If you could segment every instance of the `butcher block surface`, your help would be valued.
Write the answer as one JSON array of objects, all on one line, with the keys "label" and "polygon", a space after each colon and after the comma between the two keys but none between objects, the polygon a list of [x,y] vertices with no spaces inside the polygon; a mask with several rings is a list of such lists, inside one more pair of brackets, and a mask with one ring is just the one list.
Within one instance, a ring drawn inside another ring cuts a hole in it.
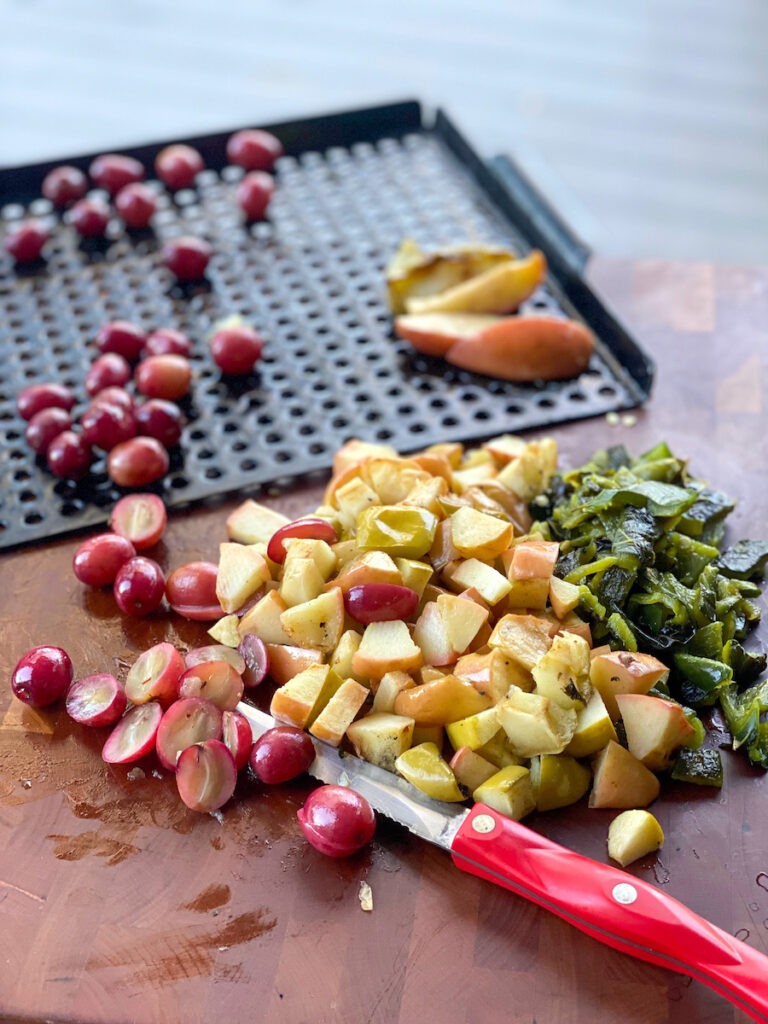
[{"label": "butcher block surface", "polygon": [[[139,621],[118,615],[110,593],[82,588],[70,571],[76,538],[4,555],[0,565],[0,1020],[120,1024],[152,1022],[285,1022],[289,1024],[465,1024],[730,1024],[748,1019],[699,983],[612,951],[521,899],[458,871],[447,855],[381,818],[373,844],[348,860],[328,860],[304,843],[295,814],[314,784],[308,779],[269,789],[242,778],[235,798],[218,816],[196,815],[180,803],[172,777],[151,758],[142,763],[145,778],[128,778],[130,766],[104,765],[99,754],[106,733],[70,723],[62,710],[35,711],[12,699],[8,680],[15,662],[28,648],[46,642],[67,648],[78,676],[108,670],[122,678],[139,651],[165,639],[187,649],[207,642],[205,626],[164,612]],[[563,466],[582,462],[597,448],[620,441],[637,453],[665,438],[678,455],[689,456],[691,471],[741,499],[731,519],[731,538],[766,536],[768,495],[768,271],[655,262],[594,262],[589,277],[658,361],[658,377],[652,399],[633,425],[608,426],[601,418],[555,429]],[[667,836],[662,852],[628,869],[768,954],[768,780],[738,755],[724,750],[725,784],[721,791],[666,785],[653,809]],[[199,558],[215,560],[230,504],[173,516],[157,557],[165,571]],[[577,807],[527,819],[531,827],[579,852],[605,862],[607,827],[615,812],[589,810],[582,801]],[[319,501],[320,488],[299,489],[266,500],[292,516]],[[363,879],[373,888],[373,912],[362,912],[357,893]],[[768,620],[757,629],[756,645],[765,648]]]}]

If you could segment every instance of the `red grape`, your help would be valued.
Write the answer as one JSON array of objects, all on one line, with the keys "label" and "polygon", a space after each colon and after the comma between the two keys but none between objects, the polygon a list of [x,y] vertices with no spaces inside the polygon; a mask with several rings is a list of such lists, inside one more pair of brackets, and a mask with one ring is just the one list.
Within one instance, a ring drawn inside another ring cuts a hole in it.
[{"label": "red grape", "polygon": [[115,208],[128,229],[142,229],[147,227],[156,211],[157,205],[153,190],[148,186],[140,182],[125,185],[115,197]]},{"label": "red grape", "polygon": [[211,339],[211,352],[216,363],[225,374],[239,375],[251,372],[255,364],[261,356],[264,344],[260,335],[253,329],[245,325],[234,325],[220,328]]},{"label": "red grape", "polygon": [[197,174],[205,168],[205,163],[200,153],[192,147],[184,144],[174,144],[166,147],[160,151],[155,159],[155,171],[158,177],[172,191],[192,187]]},{"label": "red grape", "polygon": [[113,584],[120,568],[136,554],[134,545],[124,537],[109,533],[103,533],[85,540],[78,548],[73,559],[73,571],[79,581],[89,586],[100,587]]},{"label": "red grape", "polygon": [[126,320],[115,320],[103,324],[96,335],[96,344],[101,353],[116,353],[131,362],[137,360],[147,342],[147,336],[142,328]]},{"label": "red grape", "polygon": [[110,214],[109,206],[102,199],[92,198],[83,198],[74,205],[70,212],[70,220],[76,231],[84,238],[98,238],[104,235],[109,222]]},{"label": "red grape", "polygon": [[233,795],[237,780],[237,772],[233,757],[225,745],[219,740],[211,739],[188,747],[179,755],[176,766],[176,782],[181,799],[190,809],[204,813],[216,810],[225,804]]},{"label": "red grape", "polygon": [[296,814],[307,841],[323,854],[334,857],[344,857],[355,853],[372,839],[375,831],[376,821],[373,810],[366,799],[349,787],[325,785],[312,792],[303,807]]},{"label": "red grape", "polygon": [[236,192],[237,201],[249,220],[258,220],[263,218],[267,210],[275,189],[275,183],[273,177],[263,171],[253,171],[245,175],[237,187]]},{"label": "red grape", "polygon": [[112,725],[122,717],[127,705],[127,698],[123,688],[114,676],[103,673],[88,676],[74,682],[68,692],[66,699],[66,710],[70,717],[78,723],[94,727]]},{"label": "red grape", "polygon": [[253,745],[250,757],[250,765],[255,775],[264,783],[275,784],[288,781],[307,771],[315,757],[315,751],[312,741],[307,733],[292,726],[279,726],[268,730],[259,737]]},{"label": "red grape", "polygon": [[233,134],[228,140],[226,150],[227,158],[230,163],[238,165],[249,171],[259,170],[264,171],[271,170],[275,162],[284,152],[282,144],[273,134],[257,129],[244,129]]},{"label": "red grape", "polygon": [[157,733],[163,712],[161,705],[155,701],[145,704],[133,707],[118,721],[103,747],[102,758],[108,763],[120,764],[134,762],[154,751]]},{"label": "red grape", "polygon": [[169,459],[166,449],[155,438],[140,436],[118,444],[110,451],[107,463],[107,471],[113,482],[122,487],[142,487],[163,477],[169,468]]},{"label": "red grape", "polygon": [[415,612],[419,602],[419,595],[412,589],[394,584],[373,582],[350,587],[343,596],[346,610],[351,617],[364,624],[379,621],[403,620],[408,622]]},{"label": "red grape", "polygon": [[173,328],[160,328],[150,333],[144,348],[144,354],[148,356],[165,355],[171,354],[189,357],[192,351],[192,344],[189,337],[182,332]]},{"label": "red grape", "polygon": [[222,737],[222,711],[209,700],[199,697],[187,697],[176,700],[165,712],[159,726],[156,741],[157,754],[164,767],[175,772],[178,758],[182,751],[195,743]]},{"label": "red grape", "polygon": [[121,611],[132,616],[141,617],[150,613],[159,607],[164,596],[165,582],[161,568],[157,563],[145,557],[137,556],[124,564],[118,572],[114,585],[114,594],[117,605]]},{"label": "red grape", "polygon": [[142,435],[154,438],[161,442],[166,448],[172,447],[178,443],[181,437],[183,427],[186,421],[180,409],[174,403],[160,399],[150,399],[142,404],[136,411],[135,416],[137,428]]},{"label": "red grape", "polygon": [[178,692],[180,697],[203,697],[212,702],[222,710],[232,710],[236,707],[243,695],[243,681],[230,663],[225,661],[214,661],[199,664],[187,669],[180,678]]},{"label": "red grape", "polygon": [[46,451],[46,459],[48,467],[53,474],[61,478],[78,479],[86,475],[90,467],[92,459],[92,452],[90,447],[83,437],[71,430],[66,430],[53,439]]},{"label": "red grape", "polygon": [[151,356],[141,361],[136,368],[134,376],[137,390],[148,397],[170,400],[179,399],[188,393],[192,376],[191,366],[188,360],[178,355],[164,355],[160,356]]},{"label": "red grape", "polygon": [[243,676],[245,685],[250,688],[260,685],[269,672],[269,656],[264,642],[254,634],[247,634],[240,643],[238,650],[244,662]]},{"label": "red grape", "polygon": [[105,154],[95,158],[90,164],[89,173],[92,180],[97,186],[104,189],[112,195],[116,194],[124,187],[129,184],[142,181],[145,175],[144,167],[140,162],[132,157],[119,154]]},{"label": "red grape", "polygon": [[174,276],[181,282],[199,281],[203,276],[213,253],[212,247],[207,241],[193,236],[184,236],[170,240],[164,245],[161,256],[164,263]]},{"label": "red grape", "polygon": [[169,576],[166,587],[166,595],[172,608],[180,614],[190,619],[202,621],[209,621],[219,618],[224,614],[216,595],[216,585],[218,566],[214,563],[198,561],[187,564],[173,571]]},{"label": "red grape", "polygon": [[111,351],[95,359],[85,376],[85,390],[92,397],[109,387],[121,387],[131,379],[131,369],[127,360],[123,356]]},{"label": "red grape", "polygon": [[107,451],[132,438],[136,433],[136,424],[133,414],[122,407],[99,400],[94,402],[85,410],[80,421],[83,439],[92,446]]},{"label": "red grape", "polygon": [[289,523],[277,530],[268,543],[267,556],[271,561],[281,564],[285,561],[286,553],[284,541],[293,538],[315,539],[322,540],[329,544],[337,543],[339,538],[336,529],[326,520],[315,517],[305,517],[305,518]]},{"label": "red grape", "polygon": [[84,173],[74,166],[62,165],[51,170],[45,177],[42,183],[42,193],[56,208],[64,208],[77,201],[83,197],[87,191],[88,185],[87,179]]},{"label": "red grape", "polygon": [[173,645],[167,642],[162,642],[154,645],[140,655],[131,667],[127,675],[125,687],[127,697],[133,704],[141,704],[157,698],[165,708],[177,699],[179,692],[179,683],[185,668],[183,658]]},{"label": "red grape", "polygon": [[27,652],[18,662],[12,674],[11,683],[13,692],[18,699],[32,707],[45,707],[55,702],[65,695],[72,680],[73,672],[71,660],[62,648],[51,646],[39,646]]},{"label": "red grape", "polygon": [[40,258],[43,247],[49,236],[48,230],[41,221],[34,219],[29,219],[20,222],[8,231],[4,240],[4,247],[18,264],[26,264],[34,262]]},{"label": "red grape", "polygon": [[49,444],[60,434],[71,427],[71,419],[69,413],[63,409],[55,407],[51,407],[42,410],[34,416],[27,426],[25,436],[28,444],[37,454],[44,454]]},{"label": "red grape", "polygon": [[115,534],[130,541],[136,549],[141,550],[151,547],[161,539],[167,523],[166,509],[161,499],[155,494],[132,494],[121,498],[116,504],[112,512],[110,525]]},{"label": "red grape", "polygon": [[122,387],[111,386],[106,388],[95,396],[95,401],[102,402],[113,405],[117,405],[129,412],[134,412],[135,405],[133,397]]},{"label": "red grape", "polygon": [[222,645],[209,645],[190,650],[185,656],[185,664],[188,669],[210,661],[225,661],[232,665],[236,672],[241,676],[245,670],[245,662],[238,650]]},{"label": "red grape", "polygon": [[238,771],[244,767],[248,762],[253,743],[253,736],[250,724],[243,714],[235,710],[225,710],[222,716],[222,739],[232,755]]},{"label": "red grape", "polygon": [[26,420],[31,420],[36,414],[42,410],[55,407],[70,411],[75,403],[75,398],[70,389],[62,385],[53,383],[46,383],[32,385],[22,390],[17,397],[17,406],[19,414]]}]

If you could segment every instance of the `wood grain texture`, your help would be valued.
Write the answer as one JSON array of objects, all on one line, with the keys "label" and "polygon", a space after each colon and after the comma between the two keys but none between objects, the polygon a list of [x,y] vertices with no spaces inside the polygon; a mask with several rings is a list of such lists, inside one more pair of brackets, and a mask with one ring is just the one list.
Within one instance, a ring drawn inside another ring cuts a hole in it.
[{"label": "wood grain texture", "polygon": [[[382,820],[372,846],[346,861],[327,860],[303,843],[294,814],[313,785],[308,779],[270,790],[243,779],[221,820],[188,812],[178,800],[172,779],[151,760],[144,765],[146,778],[130,781],[126,767],[104,765],[99,755],[105,732],[74,725],[59,711],[35,712],[14,701],[3,682],[0,704],[0,1020],[108,1023],[183,1021],[192,1024],[222,1019],[299,1024],[388,1024],[438,1020],[458,1024],[668,1024],[730,1024],[747,1019],[705,987],[605,948],[548,914],[454,868],[446,855]],[[564,464],[582,461],[600,444],[622,441],[638,452],[663,437],[691,460],[691,470],[742,498],[734,517],[733,536],[764,533],[768,472],[765,325],[768,321],[768,273],[749,270],[605,262],[592,266],[591,277],[657,356],[660,376],[652,398],[634,426],[609,427],[602,419],[557,429]],[[726,784],[718,795],[678,786],[653,806],[667,837],[662,853],[630,869],[759,949],[768,952],[768,781],[739,757],[725,753]],[[165,638],[186,648],[205,642],[205,627],[163,613],[142,621],[120,618],[109,594],[82,589],[70,572],[74,539],[4,556],[0,599],[0,674],[4,681],[22,652],[43,641],[67,647],[79,674],[111,670],[123,675],[138,651]],[[173,517],[158,557],[165,570],[195,558],[215,558],[228,505]],[[532,827],[586,855],[603,860],[610,813],[580,807],[530,819]],[[304,489],[270,500],[290,514],[299,514],[320,492]],[[363,914],[356,895],[362,878],[373,887],[374,911]]]}]

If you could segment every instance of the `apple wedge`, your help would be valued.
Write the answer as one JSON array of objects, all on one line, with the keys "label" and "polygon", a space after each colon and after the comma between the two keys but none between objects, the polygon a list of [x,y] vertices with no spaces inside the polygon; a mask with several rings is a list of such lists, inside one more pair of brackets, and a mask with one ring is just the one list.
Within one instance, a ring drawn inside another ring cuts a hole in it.
[{"label": "apple wedge", "polygon": [[503,768],[473,791],[473,798],[476,803],[483,803],[500,813],[515,820],[520,820],[535,809],[536,803],[530,772],[527,768],[517,765],[511,765]]},{"label": "apple wedge", "polygon": [[453,545],[463,558],[476,558],[489,563],[507,549],[514,535],[514,527],[510,522],[487,514],[469,506],[462,506],[451,517],[451,534]]},{"label": "apple wedge", "polygon": [[580,598],[580,590],[578,585],[569,583],[553,575],[549,580],[549,600],[553,611],[557,618],[562,620],[578,606]]},{"label": "apple wedge", "polygon": [[483,746],[498,733],[500,726],[496,708],[492,708],[486,710],[448,724],[446,730],[451,745],[457,750],[462,747],[467,747],[472,750],[476,750]]},{"label": "apple wedge", "polygon": [[227,535],[231,541],[249,545],[259,542],[267,543],[276,531],[290,522],[288,518],[280,513],[249,499],[243,503],[231,513],[226,522]]},{"label": "apple wedge", "polygon": [[579,711],[585,707],[591,695],[589,646],[583,638],[571,633],[554,636],[550,650],[532,667],[532,674],[536,684],[536,692],[548,697],[562,707]]},{"label": "apple wedge", "polygon": [[501,321],[502,316],[473,313],[437,312],[396,316],[394,323],[395,332],[398,337],[409,342],[417,351],[430,356],[444,356],[450,347],[462,338],[470,337],[480,331]]},{"label": "apple wedge", "polygon": [[512,312],[535,291],[546,275],[546,261],[544,255],[537,249],[524,258],[502,262],[467,280],[430,296],[421,297],[413,296],[406,299],[405,306],[408,313],[416,314],[439,313],[469,313],[500,314]]},{"label": "apple wedge", "polygon": [[221,543],[216,586],[216,596],[225,613],[233,613],[243,606],[250,597],[257,592],[264,583],[272,577],[264,557],[254,546],[232,543]]},{"label": "apple wedge", "polygon": [[344,604],[342,591],[337,587],[311,600],[287,609],[280,616],[280,625],[296,646],[317,648],[325,652],[334,649],[340,639],[344,622]]},{"label": "apple wedge", "polygon": [[423,663],[423,656],[421,650],[412,639],[406,623],[400,620],[375,622],[367,625],[359,648],[353,657],[352,664],[354,672],[358,675],[378,680],[388,673],[396,671],[411,672],[420,668]]},{"label": "apple wedge", "polygon": [[328,583],[326,589],[338,586],[344,593],[353,587],[367,583],[389,583],[397,585],[403,585],[401,573],[391,556],[384,552],[375,550],[360,553],[346,565],[342,573]]},{"label": "apple wedge", "polygon": [[266,647],[269,660],[269,675],[278,686],[282,686],[291,679],[312,665],[322,663],[324,654],[318,649],[309,649],[278,644],[267,643]]},{"label": "apple wedge", "polygon": [[274,692],[269,711],[275,719],[305,730],[311,724],[342,685],[342,681],[326,664],[315,664],[299,673]]},{"label": "apple wedge", "polygon": [[546,622],[534,616],[509,614],[502,617],[497,623],[489,640],[489,646],[501,649],[503,653],[515,661],[523,668],[530,671],[547,652],[551,645],[549,628]]},{"label": "apple wedge", "polygon": [[530,757],[540,754],[560,754],[570,742],[575,730],[577,716],[575,711],[564,709],[543,695],[513,689],[508,696],[496,706],[499,722],[506,735],[513,753],[520,757]]},{"label": "apple wedge", "polygon": [[505,465],[522,454],[526,447],[527,443],[524,439],[515,435],[505,434],[491,439],[483,444],[483,447],[494,459],[501,466]]},{"label": "apple wedge", "polygon": [[499,768],[468,747],[461,747],[456,752],[449,763],[458,783],[470,792],[472,792],[498,772]]},{"label": "apple wedge", "polygon": [[484,246],[462,245],[440,248],[432,252],[424,252],[414,240],[406,238],[386,267],[386,276],[392,313],[404,312],[408,298],[439,294],[466,280],[478,275],[497,264],[514,260],[513,254],[505,249]]},{"label": "apple wedge", "polygon": [[588,805],[594,808],[612,808],[623,809],[643,807],[650,803],[658,796],[660,789],[659,780],[648,768],[631,753],[615,741],[611,741],[600,753],[593,766],[594,782]]},{"label": "apple wedge", "polygon": [[[241,638],[249,634],[253,634],[257,636],[266,644],[292,645],[292,640],[282,626],[280,617],[287,610],[287,606],[277,591],[271,590],[266,593],[264,597],[239,620],[238,631]],[[301,646],[315,646],[310,644]]]},{"label": "apple wedge", "polygon": [[234,648],[239,646],[241,638],[238,628],[240,620],[236,614],[229,614],[220,619],[208,630],[208,634],[215,640],[222,645]]},{"label": "apple wedge", "polygon": [[449,765],[443,758],[436,743],[427,741],[413,746],[398,757],[395,763],[396,771],[417,788],[433,799],[452,802],[461,802],[465,798]]},{"label": "apple wedge", "polygon": [[403,690],[395,698],[394,713],[412,718],[421,725],[444,725],[478,713],[490,707],[490,700],[479,693],[471,684],[452,675],[448,675],[439,679]]},{"label": "apple wedge", "polygon": [[369,690],[351,679],[347,679],[336,690],[310,726],[309,732],[319,739],[334,746],[338,746],[367,698]]},{"label": "apple wedge", "polygon": [[360,646],[361,635],[352,629],[347,629],[341,636],[330,657],[330,666],[344,679],[353,677],[356,681],[366,685],[368,680],[364,677],[357,677],[352,668],[353,658]]},{"label": "apple wedge", "polygon": [[654,816],[649,811],[633,809],[621,812],[610,824],[608,835],[608,855],[624,867],[640,858],[661,848],[664,841],[663,830]]},{"label": "apple wedge", "polygon": [[454,564],[446,568],[444,572],[445,578],[457,589],[463,590],[474,588],[488,605],[496,605],[510,592],[511,586],[505,577],[491,566],[475,558],[470,558]]},{"label": "apple wedge", "polygon": [[623,693],[635,693],[646,694],[657,682],[666,680],[669,674],[669,669],[653,656],[646,654],[622,651],[616,651],[591,658],[590,680],[594,688],[600,692],[609,714],[614,721],[620,717],[616,696]]},{"label": "apple wedge", "polygon": [[310,558],[295,558],[286,559],[279,590],[280,595],[288,607],[299,605],[310,601],[318,597],[323,591],[325,581],[314,560]]},{"label": "apple wedge", "polygon": [[588,790],[592,779],[591,771],[572,757],[564,755],[542,755],[531,759],[530,769],[538,811],[546,811],[568,806],[580,800]]},{"label": "apple wedge", "polygon": [[354,748],[356,754],[369,762],[394,773],[396,759],[411,746],[414,727],[414,719],[383,712],[374,712],[354,722],[347,728],[346,733]]},{"label": "apple wedge", "polygon": [[356,439],[351,439],[339,448],[334,455],[333,464],[333,474],[337,475],[365,459],[375,457],[388,457],[397,458],[399,453],[390,445],[372,443]]},{"label": "apple wedge", "polygon": [[438,596],[436,603],[444,623],[447,637],[456,658],[468,650],[475,640],[479,632],[487,623],[489,616],[488,606],[463,597],[445,594]]},{"label": "apple wedge", "polygon": [[400,671],[393,671],[384,675],[380,681],[374,697],[373,706],[373,711],[377,713],[393,713],[396,697],[401,691],[415,686],[414,679],[407,673]]},{"label": "apple wedge", "polygon": [[662,770],[670,766],[672,753],[694,735],[694,729],[688,721],[680,704],[652,696],[634,693],[617,694],[616,700],[626,732],[629,751],[652,770]]},{"label": "apple wedge", "polygon": [[618,741],[617,734],[599,691],[595,689],[585,707],[577,713],[576,729],[570,742],[565,749],[565,753],[575,758],[586,757],[602,749],[612,740]]},{"label": "apple wedge", "polygon": [[425,604],[423,609],[414,627],[413,640],[421,650],[423,656],[424,664],[430,666],[441,666],[453,664],[457,659],[459,652],[455,651],[448,634],[447,624],[437,602],[430,602]]},{"label": "apple wedge", "polygon": [[444,358],[453,365],[474,372],[497,378],[520,382],[564,379],[576,376],[587,368],[594,346],[594,339],[590,330],[579,322],[552,317],[527,315],[511,317],[456,342],[446,351]]}]

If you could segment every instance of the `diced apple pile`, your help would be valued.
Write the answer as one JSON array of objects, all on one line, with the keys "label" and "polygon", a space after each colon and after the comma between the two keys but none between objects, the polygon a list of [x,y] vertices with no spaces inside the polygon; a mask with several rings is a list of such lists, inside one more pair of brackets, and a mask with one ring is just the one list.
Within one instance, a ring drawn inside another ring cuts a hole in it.
[{"label": "diced apple pile", "polygon": [[[590,626],[576,614],[581,589],[553,576],[559,545],[540,539],[532,525],[526,504],[546,487],[556,468],[556,444],[549,438],[528,442],[506,435],[468,452],[458,444],[439,444],[403,459],[392,448],[351,441],[338,452],[322,507],[295,523],[250,500],[227,519],[229,542],[222,544],[216,595],[228,614],[209,631],[218,642],[235,646],[251,635],[265,643],[272,677],[278,685],[270,704],[273,717],[338,747],[345,739],[359,756],[406,779],[435,800],[462,801],[470,797],[514,818],[575,803],[591,788],[590,807],[645,808],[660,792],[656,774],[694,733],[679,704],[648,694],[668,673],[664,665],[648,655],[591,648]],[[615,725],[621,718],[627,745],[620,743]]]}]

